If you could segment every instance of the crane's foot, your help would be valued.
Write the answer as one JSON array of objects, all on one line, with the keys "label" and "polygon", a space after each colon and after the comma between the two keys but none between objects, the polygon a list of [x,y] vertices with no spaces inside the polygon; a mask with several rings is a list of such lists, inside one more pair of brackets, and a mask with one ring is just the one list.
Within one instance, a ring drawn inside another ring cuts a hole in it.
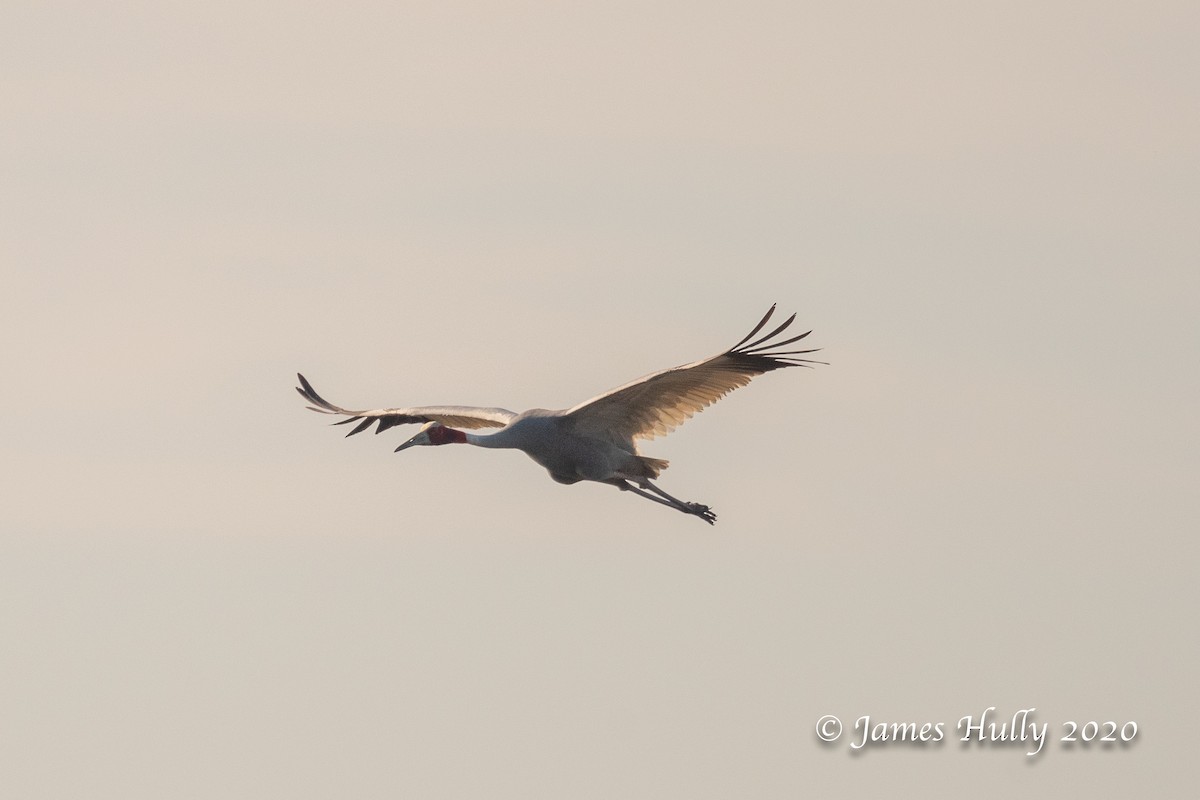
[{"label": "crane's foot", "polygon": [[684,504],[687,512],[699,517],[711,525],[715,524],[716,518],[716,514],[706,505],[689,502]]}]

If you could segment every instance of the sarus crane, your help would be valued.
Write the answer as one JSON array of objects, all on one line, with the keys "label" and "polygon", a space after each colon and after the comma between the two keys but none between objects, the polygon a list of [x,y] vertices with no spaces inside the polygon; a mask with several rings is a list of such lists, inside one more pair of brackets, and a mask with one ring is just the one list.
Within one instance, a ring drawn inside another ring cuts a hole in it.
[{"label": "sarus crane", "polygon": [[[566,485],[588,480],[612,485],[714,524],[717,515],[707,505],[679,500],[652,483],[669,464],[666,460],[640,455],[635,442],[668,434],[687,419],[760,374],[787,367],[825,363],[804,357],[820,349],[779,350],[808,336],[811,331],[782,340],[778,338],[795,321],[795,313],[763,337],[755,338],[775,313],[774,304],[751,332],[734,346],[710,358],[653,373],[565,410],[532,409],[519,414],[505,409],[462,406],[428,406],[366,410],[348,410],[324,400],[300,373],[297,390],[314,411],[348,417],[334,424],[359,423],[345,435],[355,435],[377,423],[376,434],[402,424],[424,423],[417,434],[396,448],[396,453],[409,447],[462,443],[489,448],[519,449],[548,471],[553,480]],[[499,429],[483,435],[468,431],[488,428]]]}]

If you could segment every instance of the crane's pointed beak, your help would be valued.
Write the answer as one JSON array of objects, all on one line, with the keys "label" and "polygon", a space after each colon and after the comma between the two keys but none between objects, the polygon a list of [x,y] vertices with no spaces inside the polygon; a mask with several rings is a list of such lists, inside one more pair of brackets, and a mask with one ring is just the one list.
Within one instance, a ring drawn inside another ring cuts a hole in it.
[{"label": "crane's pointed beak", "polygon": [[399,452],[412,446],[425,445],[431,445],[432,442],[427,431],[434,423],[428,423],[421,428],[419,432],[407,441],[398,446],[394,452]]}]

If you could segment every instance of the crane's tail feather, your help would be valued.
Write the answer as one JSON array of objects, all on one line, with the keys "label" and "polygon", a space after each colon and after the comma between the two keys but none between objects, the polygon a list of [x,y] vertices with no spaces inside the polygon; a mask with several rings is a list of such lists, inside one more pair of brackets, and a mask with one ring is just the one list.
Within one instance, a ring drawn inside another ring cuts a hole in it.
[{"label": "crane's tail feather", "polygon": [[658,478],[659,474],[669,466],[668,460],[644,456],[637,456],[638,461],[645,471],[645,474],[639,477],[650,479],[654,479]]}]

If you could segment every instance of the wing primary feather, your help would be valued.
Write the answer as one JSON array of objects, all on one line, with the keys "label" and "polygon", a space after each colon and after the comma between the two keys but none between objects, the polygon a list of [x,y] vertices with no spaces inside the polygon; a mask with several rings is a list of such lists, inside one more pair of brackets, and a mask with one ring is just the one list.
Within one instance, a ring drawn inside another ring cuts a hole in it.
[{"label": "wing primary feather", "polygon": [[303,388],[296,387],[298,392],[307,400],[313,404],[325,410],[325,413],[342,413],[345,411],[330,403],[319,395],[312,386],[302,374],[297,373],[297,376]]},{"label": "wing primary feather", "polygon": [[821,348],[811,348],[813,349],[808,349],[792,351],[774,351],[769,355],[797,355],[808,354],[821,351]]},{"label": "wing primary feather", "polygon": [[761,344],[770,338],[759,340],[759,342],[739,349],[738,352],[747,353],[754,353],[758,351],[766,350],[784,346],[800,340],[808,336],[812,332],[811,330],[797,336],[781,341]]},{"label": "wing primary feather", "polygon": [[[308,402],[314,404],[319,405],[318,401],[311,395],[307,393],[300,387],[294,387],[297,392]],[[323,413],[328,413],[326,409],[314,407],[313,410],[317,410]]]},{"label": "wing primary feather", "polygon": [[806,359],[789,357],[774,359],[778,362],[787,366],[797,366],[810,367],[817,364],[828,365],[828,362],[811,359]]},{"label": "wing primary feather", "polygon": [[363,431],[376,421],[375,418],[367,417],[361,420],[355,427],[346,434],[347,437],[354,435]]},{"label": "wing primary feather", "polygon": [[396,426],[405,423],[404,419],[398,416],[391,417],[379,417],[379,424],[375,432],[377,434]]},{"label": "wing primary feather", "polygon": [[755,336],[766,324],[773,314],[776,308],[776,304],[772,304],[768,311],[756,326],[741,340],[729,350],[735,350]]},{"label": "wing primary feather", "polygon": [[317,394],[311,385],[301,373],[296,373],[302,388],[297,387],[297,391],[317,405],[323,405],[327,404]]},{"label": "wing primary feather", "polygon": [[786,329],[796,319],[796,314],[794,313],[773,331],[757,340],[746,345],[738,347],[737,349],[744,352],[756,347],[776,336]]}]

